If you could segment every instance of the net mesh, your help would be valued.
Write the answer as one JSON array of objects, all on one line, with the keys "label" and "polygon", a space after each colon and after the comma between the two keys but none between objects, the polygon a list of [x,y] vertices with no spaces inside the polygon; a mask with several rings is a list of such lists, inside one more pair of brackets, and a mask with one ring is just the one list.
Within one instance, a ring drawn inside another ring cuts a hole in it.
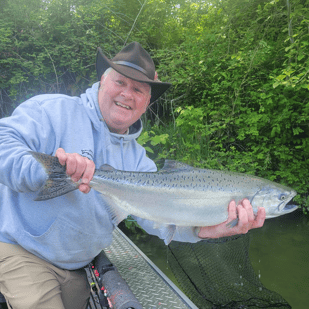
[{"label": "net mesh", "polygon": [[168,257],[169,264],[178,282],[185,293],[195,304],[199,309],[218,308],[293,308],[277,293],[269,290],[264,287],[255,273],[249,258],[249,234],[246,235],[224,238],[217,240],[204,240],[194,244],[178,242],[173,241],[169,244]]}]

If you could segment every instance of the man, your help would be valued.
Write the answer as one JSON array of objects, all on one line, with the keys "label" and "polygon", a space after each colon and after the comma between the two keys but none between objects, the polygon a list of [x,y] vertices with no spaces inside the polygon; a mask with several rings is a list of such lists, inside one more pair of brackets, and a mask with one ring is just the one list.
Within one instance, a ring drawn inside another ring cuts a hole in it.
[{"label": "man", "polygon": [[[0,292],[4,294],[10,306],[15,309],[39,308],[76,309],[86,308],[89,292],[89,288],[83,267],[87,265],[100,251],[111,243],[113,226],[104,205],[104,198],[88,186],[96,167],[106,163],[119,170],[155,172],[157,166],[146,156],[145,151],[136,141],[142,129],[140,118],[150,104],[162,95],[171,85],[157,80],[154,64],[148,53],[138,43],[134,42],[124,48],[111,61],[98,49],[96,68],[99,81],[79,97],[70,97],[63,95],[39,95],[28,100],[19,106],[11,116],[0,121],[0,252]],[[198,230],[194,227],[177,229],[174,240],[195,242],[207,237],[213,238],[244,233],[250,229],[262,226],[265,219],[265,210],[260,208],[255,219],[249,200],[244,199],[237,207],[234,200],[229,205],[229,215],[228,222],[239,216],[239,224],[233,228],[227,228],[225,223],[211,227],[204,227]],[[36,191],[44,184],[46,177],[44,170],[28,152],[30,150],[56,155],[62,165],[66,164],[67,174],[75,181],[82,180],[79,190],[45,202],[35,202]],[[136,218],[145,230],[162,238],[164,228],[154,230],[152,222]]]}]

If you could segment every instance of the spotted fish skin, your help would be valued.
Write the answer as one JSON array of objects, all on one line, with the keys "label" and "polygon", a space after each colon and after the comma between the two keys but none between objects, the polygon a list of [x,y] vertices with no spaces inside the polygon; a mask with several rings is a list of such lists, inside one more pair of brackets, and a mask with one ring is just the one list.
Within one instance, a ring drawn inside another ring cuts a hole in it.
[{"label": "spotted fish skin", "polygon": [[[249,199],[256,214],[258,207],[264,207],[266,212],[266,219],[290,213],[299,207],[288,204],[297,193],[293,189],[271,181],[255,176],[232,172],[207,169],[200,169],[175,161],[166,160],[164,167],[158,172],[154,173],[146,172],[129,172],[117,170],[107,164],[95,171],[93,178],[90,183],[91,187],[103,195],[107,207],[115,224],[117,224],[130,214],[162,224],[178,226],[209,226],[218,224],[227,220],[229,203],[233,198],[236,202],[244,198]],[[65,172],[65,166],[61,165],[56,157],[31,151],[32,156],[41,163],[48,175],[47,181],[39,192],[36,200],[44,200],[56,197],[77,189],[79,184],[72,182]]]}]

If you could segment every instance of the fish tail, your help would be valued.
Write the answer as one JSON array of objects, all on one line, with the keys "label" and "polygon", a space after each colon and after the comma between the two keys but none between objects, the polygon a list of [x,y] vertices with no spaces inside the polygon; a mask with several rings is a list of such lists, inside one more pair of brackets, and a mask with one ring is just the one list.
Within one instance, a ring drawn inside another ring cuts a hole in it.
[{"label": "fish tail", "polygon": [[65,194],[74,190],[78,188],[78,184],[74,183],[66,173],[66,166],[62,166],[59,162],[58,158],[53,156],[37,152],[28,152],[41,164],[48,176],[47,181],[46,179],[44,186],[40,190],[35,200],[40,201],[51,199]]}]

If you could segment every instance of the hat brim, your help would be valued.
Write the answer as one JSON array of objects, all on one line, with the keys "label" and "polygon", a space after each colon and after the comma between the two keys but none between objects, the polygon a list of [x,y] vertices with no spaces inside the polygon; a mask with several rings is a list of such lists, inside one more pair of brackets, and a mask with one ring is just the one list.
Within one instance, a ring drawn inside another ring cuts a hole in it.
[{"label": "hat brim", "polygon": [[124,65],[116,64],[105,56],[99,47],[97,51],[96,62],[96,68],[97,76],[98,80],[101,80],[102,75],[108,68],[112,67],[116,71],[121,74],[127,77],[136,81],[148,83],[151,87],[151,96],[150,103],[155,102],[172,84],[159,81],[154,81],[150,79],[143,73],[133,68]]}]

